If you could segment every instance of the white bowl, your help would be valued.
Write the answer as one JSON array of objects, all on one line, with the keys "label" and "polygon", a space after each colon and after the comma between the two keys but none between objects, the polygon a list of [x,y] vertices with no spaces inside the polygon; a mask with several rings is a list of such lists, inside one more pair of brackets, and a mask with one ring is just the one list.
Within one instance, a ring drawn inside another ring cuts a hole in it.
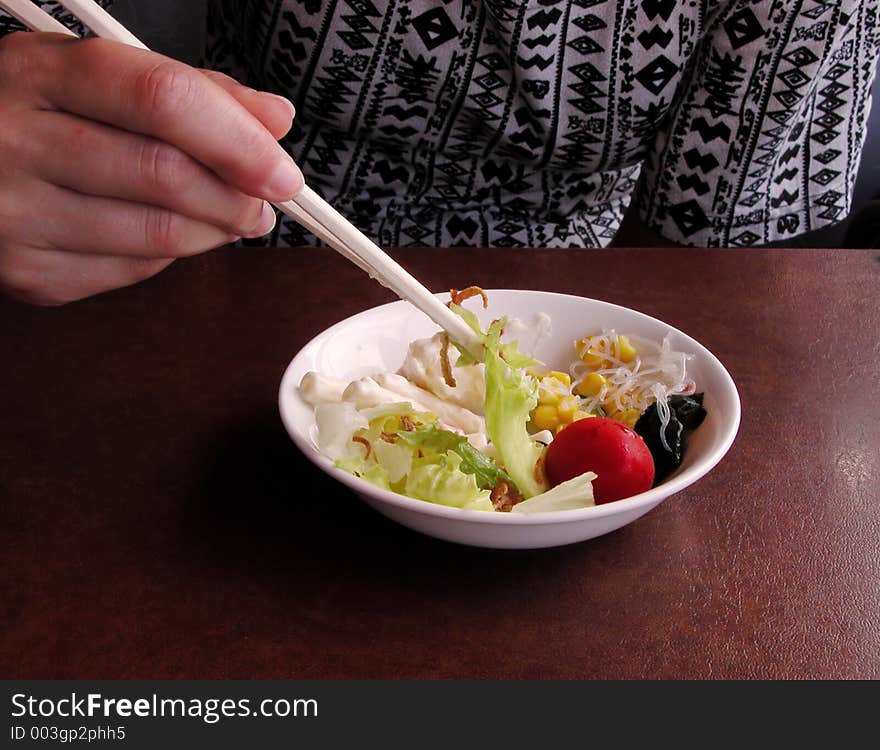
[{"label": "white bowl", "polygon": [[693,355],[688,369],[704,396],[708,416],[698,429],[690,434],[683,465],[659,486],[627,499],[583,509],[530,515],[464,510],[409,498],[380,488],[339,469],[317,450],[313,409],[299,397],[298,386],[303,375],[310,370],[349,380],[383,371],[395,371],[402,363],[411,340],[432,336],[438,328],[418,310],[402,300],[374,308],[348,318],[319,334],[292,359],[280,384],[279,404],[282,421],[296,445],[313,463],[358,494],[368,504],[386,516],[410,528],[441,539],[488,548],[542,548],[578,542],[613,531],[645,514],[666,498],[696,482],[719,462],[734,441],[740,421],[740,401],[734,382],[720,361],[693,338],[652,317],[606,302],[562,294],[521,290],[488,290],[489,310],[476,310],[485,328],[492,319],[506,315],[528,321],[538,312],[549,313],[553,323],[553,334],[536,349],[535,356],[547,365],[564,371],[573,357],[573,341],[604,328],[660,341],[669,332],[673,348]]}]

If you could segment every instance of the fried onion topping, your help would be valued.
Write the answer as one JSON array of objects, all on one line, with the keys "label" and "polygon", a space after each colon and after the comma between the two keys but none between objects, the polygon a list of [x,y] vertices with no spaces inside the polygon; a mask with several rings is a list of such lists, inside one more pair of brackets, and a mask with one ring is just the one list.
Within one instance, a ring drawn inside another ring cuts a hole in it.
[{"label": "fried onion topping", "polygon": [[361,444],[365,447],[366,451],[365,460],[369,459],[371,454],[371,446],[368,440],[365,437],[356,435],[352,437],[352,441]]},{"label": "fried onion topping", "polygon": [[490,493],[490,499],[495,510],[499,512],[509,512],[514,505],[522,501],[523,497],[514,487],[503,480],[499,481]]},{"label": "fried onion topping", "polygon": [[477,296],[481,297],[484,310],[488,307],[488,298],[484,291],[479,286],[470,286],[462,290],[451,289],[449,291],[451,302],[457,305],[461,305],[464,300]]},{"label": "fried onion topping", "polygon": [[441,368],[445,383],[451,388],[456,388],[456,381],[453,374],[449,351],[450,345],[450,340],[448,334],[444,334],[443,338],[443,342],[440,354],[441,360]]}]

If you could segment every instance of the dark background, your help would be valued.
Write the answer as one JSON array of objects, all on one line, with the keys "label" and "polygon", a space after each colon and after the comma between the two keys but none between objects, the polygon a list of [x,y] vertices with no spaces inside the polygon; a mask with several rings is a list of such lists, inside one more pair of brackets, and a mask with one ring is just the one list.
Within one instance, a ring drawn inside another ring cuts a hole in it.
[{"label": "dark background", "polygon": [[129,28],[146,44],[155,50],[189,63],[196,63],[202,52],[205,32],[205,20],[207,0],[114,0],[113,15]]}]

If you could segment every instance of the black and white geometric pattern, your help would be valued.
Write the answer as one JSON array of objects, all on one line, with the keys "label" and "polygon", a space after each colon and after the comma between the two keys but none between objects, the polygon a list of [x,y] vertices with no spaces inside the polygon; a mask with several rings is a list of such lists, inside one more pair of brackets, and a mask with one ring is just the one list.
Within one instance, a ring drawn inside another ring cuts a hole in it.
[{"label": "black and white geometric pattern", "polygon": [[[68,13],[53,0],[34,0],[34,4],[40,7],[54,16],[69,28],[73,30],[80,36],[88,36],[90,33],[75,17]],[[24,27],[15,20],[1,13],[0,14],[0,37],[12,32],[24,30]],[[98,0],[99,4],[108,9],[112,4],[114,0]]]},{"label": "black and white geometric pattern", "polygon": [[[870,89],[878,57],[878,0],[237,0],[211,0],[207,62],[255,87],[288,95],[298,107],[294,129],[284,142],[303,169],[309,183],[383,245],[498,246],[605,246],[614,236],[634,190],[645,222],[673,241],[706,246],[744,246],[782,239],[841,220],[848,212],[870,105]],[[265,243],[301,245],[315,240],[285,218]]]},{"label": "black and white geometric pattern", "polygon": [[870,106],[870,89],[876,67],[879,39],[877,2],[818,0],[724,3],[707,26],[690,75],[647,157],[639,200],[646,221],[677,241],[710,246],[747,246],[790,237],[841,220],[848,213]]},{"label": "black and white geometric pattern", "polygon": [[[838,220],[847,214],[870,104],[870,87],[878,56],[877,0],[728,0],[531,0],[213,0],[209,61],[257,86],[290,95],[297,106],[296,126],[285,144],[297,157],[310,183],[384,245],[598,246],[611,241],[638,180],[638,203],[646,223],[677,242],[712,246],[747,245],[785,238]],[[308,241],[294,223],[283,222],[274,241]]]}]

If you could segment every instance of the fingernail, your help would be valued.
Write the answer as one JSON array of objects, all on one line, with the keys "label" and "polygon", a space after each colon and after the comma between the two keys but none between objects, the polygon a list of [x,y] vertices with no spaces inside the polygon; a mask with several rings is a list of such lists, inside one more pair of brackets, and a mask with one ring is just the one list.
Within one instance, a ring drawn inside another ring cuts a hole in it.
[{"label": "fingernail", "polygon": [[271,100],[277,101],[281,103],[289,110],[291,118],[295,117],[296,112],[295,107],[291,101],[285,97],[267,92],[259,92],[264,96]]},{"label": "fingernail", "polygon": [[266,197],[274,201],[285,201],[289,200],[300,191],[304,183],[301,171],[290,156],[285,153],[273,170],[266,184],[265,191]]},{"label": "fingernail", "polygon": [[246,237],[253,238],[260,237],[268,233],[274,228],[276,221],[276,213],[269,203],[263,202],[262,212],[259,222],[253,230],[247,233]]}]

